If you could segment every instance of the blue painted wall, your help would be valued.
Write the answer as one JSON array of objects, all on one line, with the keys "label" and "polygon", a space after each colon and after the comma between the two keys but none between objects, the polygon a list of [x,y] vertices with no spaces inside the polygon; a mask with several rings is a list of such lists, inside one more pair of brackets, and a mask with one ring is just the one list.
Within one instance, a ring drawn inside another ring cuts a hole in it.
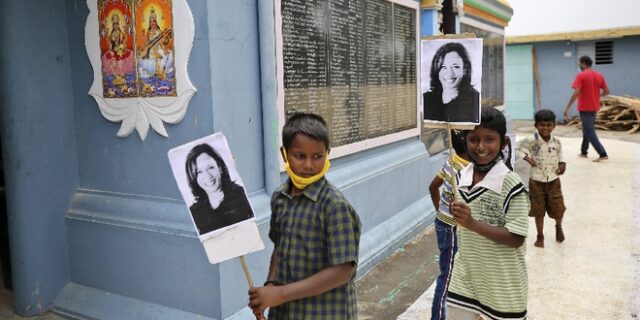
[{"label": "blue painted wall", "polygon": [[49,32],[53,30],[68,30],[65,1],[45,1],[0,1],[0,35],[6,42],[0,49],[0,133],[4,164],[8,219],[10,238],[14,296],[16,308],[21,314],[30,315],[41,313],[50,308],[53,300],[69,278],[66,262],[67,254],[65,234],[64,215],[69,206],[69,201],[79,182],[72,90],[72,71],[68,35],[64,32]]},{"label": "blue painted wall", "polygon": [[[269,196],[284,177],[278,168],[275,74],[275,47],[273,28],[273,4],[269,1],[188,0],[195,22],[195,38],[189,62],[189,75],[197,90],[181,123],[167,126],[168,139],[151,131],[143,143],[135,133],[125,138],[115,137],[120,124],[106,121],[88,92],[93,74],[84,46],[84,27],[88,12],[85,1],[0,1],[0,36],[13,45],[0,47],[0,105],[0,125],[8,200],[16,303],[19,314],[32,315],[51,309],[68,317],[111,319],[203,319],[251,319],[245,307],[247,286],[237,259],[210,266],[194,232],[170,170],[166,155],[170,148],[221,130],[227,137],[250,196],[267,249],[246,257],[255,283],[264,282],[272,246],[267,238],[270,212]],[[433,209],[427,195],[427,185],[447,155],[430,156],[417,136],[334,160],[328,178],[341,189],[360,214],[363,224],[359,272],[360,276],[433,221]]]},{"label": "blue painted wall", "polygon": [[[572,93],[571,85],[578,71],[575,54],[575,43],[563,41],[559,42],[535,43],[534,46],[537,58],[539,71],[541,96],[541,104],[542,108],[550,109],[554,111],[558,120],[562,119],[562,115]],[[571,57],[564,57],[564,52],[571,52]],[[577,114],[574,109],[573,114]],[[530,119],[534,119],[532,115]]]},{"label": "blue painted wall", "polygon": [[[80,184],[66,216],[69,244],[69,267],[72,285],[67,285],[55,303],[56,310],[66,314],[117,318],[114,311],[73,303],[88,294],[98,303],[109,304],[113,296],[122,297],[128,303],[118,309],[119,315],[126,318],[133,311],[146,315],[161,306],[170,308],[164,316],[179,318],[202,315],[220,320],[245,305],[226,301],[228,288],[239,288],[246,296],[246,288],[235,282],[231,285],[221,280],[228,278],[224,265],[238,266],[236,261],[210,266],[194,232],[171,173],[166,154],[173,147],[217,131],[224,132],[237,159],[238,169],[252,198],[252,205],[259,208],[264,186],[261,110],[259,80],[260,75],[257,24],[257,1],[232,2],[226,1],[189,1],[195,24],[195,37],[189,61],[189,75],[198,92],[192,99],[183,120],[177,125],[167,125],[168,139],[151,131],[143,143],[135,133],[124,139],[115,136],[120,123],[110,123],[103,118],[93,100],[86,92],[92,80],[92,72],[84,48],[84,26],[88,12],[84,0],[68,3],[71,50],[74,54],[74,99],[76,107]],[[268,210],[258,210],[258,219],[266,220]]]},{"label": "blue painted wall", "polygon": [[[72,53],[73,75],[73,95],[76,112],[78,156],[80,179],[80,188],[128,194],[168,197],[174,197],[177,190],[171,174],[166,154],[170,148],[208,134],[214,130],[210,71],[202,67],[210,64],[207,18],[205,1],[189,1],[195,21],[195,38],[190,58],[188,71],[191,79],[198,91],[191,100],[184,119],[177,125],[166,124],[169,139],[156,134],[151,128],[145,142],[141,141],[135,132],[123,139],[114,136],[121,124],[108,121],[101,115],[96,103],[87,93],[93,79],[92,69],[87,56],[84,44],[84,28],[88,13],[85,1],[76,0],[68,2],[70,49]],[[245,161],[238,165],[246,166]]]},{"label": "blue painted wall", "polygon": [[[571,86],[579,70],[577,66],[576,43],[569,41],[546,42],[534,43],[538,62],[541,87],[541,95],[542,107],[553,110],[560,120],[573,91]],[[593,69],[603,74],[613,95],[625,95],[640,96],[640,72],[636,62],[640,46],[640,36],[612,39],[614,45],[613,64],[607,65],[594,65]],[[507,96],[513,96],[518,93],[510,90],[519,90],[517,86],[507,85]],[[575,102],[569,116],[578,115]],[[508,45],[508,53],[514,45]],[[531,87],[531,94],[535,93]],[[568,58],[564,53],[569,53]],[[508,60],[513,57],[509,56]]]},{"label": "blue painted wall", "polygon": [[533,46],[529,44],[523,45],[506,46],[505,62],[506,68],[506,107],[512,119],[531,119],[534,112],[534,93],[535,87],[532,62],[532,50]]},{"label": "blue painted wall", "polygon": [[603,73],[610,88],[611,94],[620,96],[625,95],[631,95],[636,97],[640,97],[640,68],[637,64],[640,48],[640,36],[626,37],[619,39],[614,39],[614,62],[610,65],[599,65],[594,68]]}]

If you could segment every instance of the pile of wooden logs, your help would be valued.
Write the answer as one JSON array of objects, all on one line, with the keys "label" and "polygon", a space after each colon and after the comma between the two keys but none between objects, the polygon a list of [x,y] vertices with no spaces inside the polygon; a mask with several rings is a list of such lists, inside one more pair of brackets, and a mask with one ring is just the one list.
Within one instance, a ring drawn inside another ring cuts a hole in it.
[{"label": "pile of wooden logs", "polygon": [[[604,130],[625,131],[629,133],[635,133],[640,131],[640,98],[629,96],[616,96],[610,95],[601,99],[601,108],[596,115],[596,128]],[[582,126],[579,117],[567,123],[567,125],[575,125]]]}]

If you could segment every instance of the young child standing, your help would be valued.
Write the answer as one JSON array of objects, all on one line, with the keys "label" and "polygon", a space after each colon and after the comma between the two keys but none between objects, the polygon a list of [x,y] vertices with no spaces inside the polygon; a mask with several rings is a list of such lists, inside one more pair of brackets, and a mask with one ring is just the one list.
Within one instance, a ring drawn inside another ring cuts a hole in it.
[{"label": "young child standing", "polygon": [[329,137],[325,121],[318,114],[298,113],[291,116],[285,123],[282,134],[283,145],[281,151],[289,179],[272,194],[271,205],[272,212],[269,235],[274,244],[267,280],[263,287],[249,289],[250,300],[249,305],[258,317],[269,307],[269,319],[284,320],[315,319],[357,319],[355,282],[361,226],[357,213],[336,187],[329,183],[324,176],[330,165],[328,158],[329,148]]},{"label": "young child standing", "polygon": [[565,238],[562,228],[562,219],[566,209],[563,198],[559,176],[565,172],[566,164],[562,159],[562,151],[560,141],[552,135],[555,125],[556,116],[551,110],[544,109],[537,111],[534,117],[537,131],[533,136],[525,139],[518,144],[518,151],[525,153],[524,159],[532,166],[529,183],[531,206],[529,216],[535,218],[537,237],[534,246],[544,248],[544,236],[543,232],[545,211],[556,223],[556,242],[563,242]]},{"label": "young child standing", "polygon": [[458,226],[458,237],[459,249],[453,271],[447,300],[448,304],[447,319],[525,319],[527,315],[527,285],[528,281],[525,260],[525,248],[523,244],[528,231],[529,198],[524,185],[518,175],[507,168],[500,155],[505,143],[506,121],[501,112],[491,107],[484,107],[481,113],[481,123],[466,134],[467,152],[473,163],[461,170],[458,176],[458,189],[461,200],[454,202],[451,206],[451,211]]},{"label": "young child standing", "polygon": [[[470,163],[466,151],[464,137],[461,131],[452,130],[451,135],[451,141],[455,154],[449,159],[445,163],[436,175],[430,184],[429,189],[434,207],[437,208],[435,223],[436,237],[440,253],[439,258],[439,263],[440,275],[437,277],[431,312],[431,320],[446,320],[446,298],[452,269],[454,262],[454,258],[458,248],[456,235],[457,225],[449,210],[450,205],[454,199],[451,181],[455,181],[457,173]],[[440,186],[444,186],[443,187],[440,193]]]}]

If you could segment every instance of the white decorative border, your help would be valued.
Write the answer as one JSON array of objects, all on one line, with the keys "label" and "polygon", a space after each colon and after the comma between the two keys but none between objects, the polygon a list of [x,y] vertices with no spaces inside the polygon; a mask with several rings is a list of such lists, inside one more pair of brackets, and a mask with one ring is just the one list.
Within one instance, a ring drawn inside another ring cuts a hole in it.
[{"label": "white decorative border", "polygon": [[136,128],[141,140],[145,140],[150,125],[160,136],[169,137],[163,123],[165,122],[173,124],[180,122],[183,118],[190,100],[197,90],[190,81],[187,71],[188,59],[192,49],[195,30],[193,16],[186,0],[172,0],[173,6],[175,45],[175,59],[177,90],[177,97],[160,97],[146,98],[142,97],[130,98],[103,98],[102,76],[98,30],[98,17],[97,0],[87,0],[87,5],[90,11],[85,27],[85,47],[94,72],[94,81],[88,93],[96,100],[103,116],[108,120],[114,122],[122,122],[121,126],[116,135],[122,138],[129,136]]}]

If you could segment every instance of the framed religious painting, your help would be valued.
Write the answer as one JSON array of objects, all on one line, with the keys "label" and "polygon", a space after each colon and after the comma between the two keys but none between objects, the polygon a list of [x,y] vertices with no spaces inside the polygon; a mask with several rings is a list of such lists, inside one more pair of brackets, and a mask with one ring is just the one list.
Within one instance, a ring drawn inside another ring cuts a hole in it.
[{"label": "framed religious painting", "polygon": [[196,91],[188,76],[187,65],[194,37],[194,22],[190,9],[185,0],[88,0],[87,4],[90,11],[85,28],[85,45],[94,73],[94,80],[89,93],[96,101],[103,116],[112,122],[122,122],[120,129],[117,133],[117,137],[127,137],[135,128],[142,140],[146,138],[149,126],[162,136],[168,136],[163,123],[176,123],[182,120],[189,101]]},{"label": "framed religious painting", "polygon": [[168,96],[176,96],[176,77],[174,51],[175,46],[173,34],[173,18],[170,0],[163,2],[146,0],[134,1],[134,8],[136,12],[135,21],[138,75],[138,88],[140,96],[145,97]]}]

